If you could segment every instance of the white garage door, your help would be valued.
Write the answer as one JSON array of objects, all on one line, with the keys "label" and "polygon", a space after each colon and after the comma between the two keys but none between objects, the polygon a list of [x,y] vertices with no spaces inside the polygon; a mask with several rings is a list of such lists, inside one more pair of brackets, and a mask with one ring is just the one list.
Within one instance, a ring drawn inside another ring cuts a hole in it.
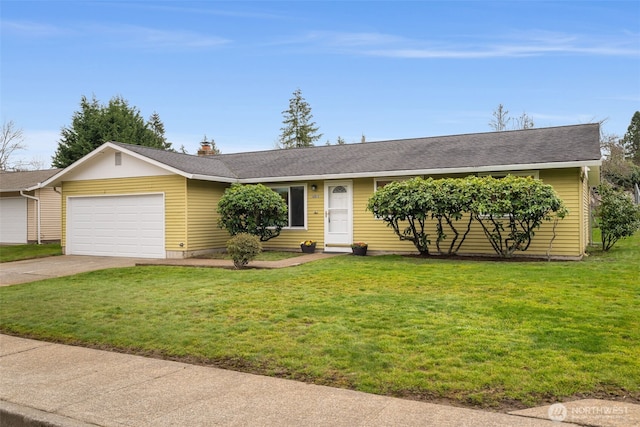
[{"label": "white garage door", "polygon": [[0,198],[0,243],[27,243],[27,199],[21,197],[17,198]]},{"label": "white garage door", "polygon": [[156,258],[165,258],[164,241],[164,196],[159,193],[149,195],[121,196],[87,197],[73,197],[68,199],[67,212],[67,241],[66,253],[74,255],[87,255]]}]

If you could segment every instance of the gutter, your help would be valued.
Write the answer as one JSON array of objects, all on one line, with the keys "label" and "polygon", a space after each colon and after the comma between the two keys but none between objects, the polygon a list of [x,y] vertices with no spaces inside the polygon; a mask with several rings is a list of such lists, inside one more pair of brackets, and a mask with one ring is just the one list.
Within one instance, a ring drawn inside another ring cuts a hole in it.
[{"label": "gutter", "polygon": [[[31,199],[36,201],[37,207],[36,216],[37,214],[37,240],[38,244],[41,244],[41,206],[40,199],[37,197],[28,195],[23,193],[24,190],[20,190],[20,195],[26,198]],[[28,237],[27,235],[27,239],[28,241]]]},{"label": "gutter", "polygon": [[432,175],[455,174],[469,174],[481,172],[523,171],[528,170],[558,169],[563,168],[578,167],[601,166],[601,160],[588,160],[586,161],[558,162],[522,164],[516,164],[443,168],[421,169],[413,169],[389,171],[372,171],[344,173],[289,176],[256,177],[252,178],[241,178],[235,181],[244,184],[249,184],[277,182],[349,179],[366,178],[389,178],[399,176],[413,176]]}]

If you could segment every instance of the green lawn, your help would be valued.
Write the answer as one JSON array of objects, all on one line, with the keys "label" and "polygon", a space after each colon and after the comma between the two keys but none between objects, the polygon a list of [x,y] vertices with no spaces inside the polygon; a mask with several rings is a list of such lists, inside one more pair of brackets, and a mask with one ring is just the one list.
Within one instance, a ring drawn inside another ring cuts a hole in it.
[{"label": "green lawn", "polygon": [[62,253],[60,244],[56,243],[48,243],[39,245],[35,244],[16,245],[0,246],[0,262],[6,262],[29,259],[61,255]]},{"label": "green lawn", "polygon": [[238,271],[176,267],[139,267],[96,272],[0,289],[0,329],[6,333],[195,362],[383,394],[504,410],[579,396],[640,399],[640,236],[619,242],[607,255],[596,250],[583,262],[496,262],[425,259],[394,256],[366,257],[342,256],[282,270],[252,270]]}]

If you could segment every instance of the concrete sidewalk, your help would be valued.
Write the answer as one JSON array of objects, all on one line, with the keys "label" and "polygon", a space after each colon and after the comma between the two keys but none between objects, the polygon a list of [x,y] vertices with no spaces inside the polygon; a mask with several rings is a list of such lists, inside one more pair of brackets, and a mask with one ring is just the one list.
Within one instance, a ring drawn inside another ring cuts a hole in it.
[{"label": "concrete sidewalk", "polygon": [[[359,392],[181,363],[0,335],[0,426],[36,425],[41,426],[215,426],[457,426],[461,427],[504,426],[545,427],[578,425],[550,421],[546,410],[541,407],[540,414],[513,415],[432,404],[368,394]],[[638,425],[638,405],[620,404],[617,417],[607,419],[608,423],[583,425],[622,426]]]},{"label": "concrete sidewalk", "polygon": [[435,405],[307,384],[298,382],[141,357],[4,336],[0,336],[1,359],[0,370],[0,400],[23,408],[25,415],[32,411],[39,416],[50,415],[54,425],[83,425],[77,422],[105,426],[124,426],[291,425],[361,426],[366,425],[513,426],[553,426],[552,422],[529,418]]}]

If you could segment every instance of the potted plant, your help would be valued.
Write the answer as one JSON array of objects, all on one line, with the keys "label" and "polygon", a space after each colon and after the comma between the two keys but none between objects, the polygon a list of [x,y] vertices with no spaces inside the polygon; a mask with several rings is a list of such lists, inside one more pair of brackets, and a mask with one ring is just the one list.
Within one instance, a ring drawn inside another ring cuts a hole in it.
[{"label": "potted plant", "polygon": [[316,241],[311,240],[307,240],[300,243],[300,246],[303,253],[314,253],[316,248]]},{"label": "potted plant", "polygon": [[364,242],[354,242],[351,246],[353,255],[361,256],[365,256],[367,252],[368,246],[368,244]]}]

